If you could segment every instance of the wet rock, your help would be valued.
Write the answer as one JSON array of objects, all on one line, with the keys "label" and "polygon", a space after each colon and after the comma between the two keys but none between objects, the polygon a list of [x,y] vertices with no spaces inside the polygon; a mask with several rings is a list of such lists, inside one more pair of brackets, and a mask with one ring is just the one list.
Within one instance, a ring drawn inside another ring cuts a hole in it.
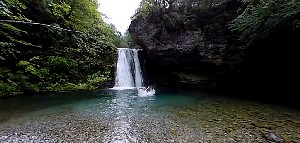
[{"label": "wet rock", "polygon": [[235,140],[230,138],[229,141],[225,142],[228,143],[239,143]]},{"label": "wet rock", "polygon": [[283,139],[278,136],[274,133],[271,132],[271,133],[264,134],[266,135],[264,137],[268,140],[272,141],[276,143],[285,143]]},{"label": "wet rock", "polygon": [[[146,18],[138,17],[132,21],[129,27],[129,31],[135,43],[142,47],[144,50],[147,63],[146,66],[149,72],[155,74],[154,79],[157,85],[164,85],[184,87],[205,88],[213,88],[217,86],[216,81],[217,76],[225,72],[224,67],[236,61],[233,57],[243,49],[236,45],[239,42],[228,42],[237,40],[238,38],[235,33],[228,29],[228,23],[235,17],[234,13],[238,10],[241,3],[234,1],[234,7],[228,8],[224,8],[230,5],[223,5],[210,12],[209,16],[202,20],[211,21],[207,23],[200,22],[196,22],[200,17],[207,14],[206,12],[196,14],[195,19],[193,25],[199,28],[195,29],[187,26],[177,29],[178,28],[172,30],[171,25],[162,25],[162,23],[172,23],[175,25],[181,25],[179,21],[170,21],[170,19],[160,15],[160,13],[154,13]],[[196,19],[196,15],[200,16]],[[167,14],[172,15],[172,12]],[[194,11],[191,15],[194,15]]]},{"label": "wet rock", "polygon": [[220,121],[222,119],[217,119],[215,118],[212,120],[216,121]]},{"label": "wet rock", "polygon": [[233,130],[233,128],[231,127],[226,127],[225,130],[225,132],[232,132]]},{"label": "wet rock", "polygon": [[246,124],[245,127],[247,129],[254,129],[255,127],[256,126],[252,123],[250,124]]}]

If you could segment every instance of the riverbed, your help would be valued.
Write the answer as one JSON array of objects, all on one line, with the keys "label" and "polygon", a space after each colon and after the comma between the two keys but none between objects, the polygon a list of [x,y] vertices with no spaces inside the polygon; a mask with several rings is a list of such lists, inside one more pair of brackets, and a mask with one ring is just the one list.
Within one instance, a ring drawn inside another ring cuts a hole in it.
[{"label": "riverbed", "polygon": [[266,134],[271,133],[286,141],[300,143],[300,110],[278,105],[227,97],[199,91],[175,90],[169,90],[158,92],[155,96],[147,97],[139,97],[136,89],[129,89],[127,90],[107,90],[84,92],[54,93],[31,96],[21,96],[8,99],[0,99],[0,142],[106,142],[126,143],[131,142],[167,142],[190,143],[263,143],[270,142]]}]

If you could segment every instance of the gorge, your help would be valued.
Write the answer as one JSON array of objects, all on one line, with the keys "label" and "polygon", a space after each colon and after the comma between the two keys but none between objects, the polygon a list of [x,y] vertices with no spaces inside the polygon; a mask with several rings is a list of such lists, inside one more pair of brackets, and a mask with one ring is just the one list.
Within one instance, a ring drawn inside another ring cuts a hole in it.
[{"label": "gorge", "polygon": [[[43,143],[70,142],[139,143],[153,142],[188,143],[300,143],[300,115],[298,95],[300,64],[298,41],[300,34],[300,0],[142,0],[131,20],[127,33],[120,33],[113,24],[106,22],[106,15],[100,12],[101,8],[96,0],[0,0],[0,142],[39,142]],[[149,86],[155,88],[154,93],[150,96],[141,96],[140,91]],[[116,2],[113,6],[123,13],[119,6],[128,8]]]}]

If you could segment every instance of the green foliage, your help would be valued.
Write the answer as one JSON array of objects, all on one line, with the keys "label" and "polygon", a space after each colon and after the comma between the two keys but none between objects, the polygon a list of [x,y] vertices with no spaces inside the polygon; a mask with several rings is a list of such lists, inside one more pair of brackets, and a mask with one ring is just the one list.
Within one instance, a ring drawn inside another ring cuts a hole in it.
[{"label": "green foliage", "polygon": [[[256,41],[267,37],[271,34],[275,32],[279,29],[290,26],[299,27],[300,23],[295,21],[299,18],[300,12],[300,0],[244,0],[245,3],[248,3],[248,7],[234,20],[230,23],[230,27],[234,30],[240,31],[241,35],[241,40],[245,41],[249,44]],[[294,25],[290,24],[294,23]]]},{"label": "green foliage", "polygon": [[79,90],[92,90],[96,89],[95,87],[86,83],[81,83],[77,84],[71,83],[66,83],[62,84],[56,83],[57,84],[52,84],[48,87],[46,89],[50,91],[64,91]]},{"label": "green foliage", "polygon": [[29,92],[39,92],[40,90],[39,86],[36,84],[26,83],[26,85],[25,83],[23,87],[22,87],[24,91]]},{"label": "green foliage", "polygon": [[125,48],[129,47],[124,38],[124,36],[122,36],[122,33],[118,31],[114,25],[110,24],[106,24],[103,26],[107,28],[105,29],[107,34],[110,35],[108,36],[113,38],[111,39],[115,47],[122,47],[124,48],[127,47]]},{"label": "green foliage", "polygon": [[111,80],[110,75],[110,71],[105,71],[104,73],[99,71],[99,72],[96,73],[90,76],[89,76],[87,80],[89,84],[94,85],[98,85],[108,80]]},{"label": "green foliage", "polygon": [[65,3],[61,4],[52,3],[48,5],[52,8],[53,15],[58,18],[65,18],[63,17],[70,14],[71,6]]},{"label": "green foliage", "polygon": [[139,45],[135,45],[131,36],[128,30],[125,32],[125,33],[123,38],[127,45],[131,48],[137,48],[138,46]]},{"label": "green foliage", "polygon": [[193,11],[201,11],[199,10],[210,8],[214,6],[214,5],[218,5],[226,0],[142,0],[140,3],[138,8],[137,9],[135,14],[130,18],[135,19],[138,17],[146,18],[148,16],[154,13],[159,13],[162,15],[167,13],[178,12],[182,14],[185,13],[185,14],[189,13]]},{"label": "green foliage", "polygon": [[70,68],[74,68],[78,66],[78,65],[75,60],[69,59],[63,57],[55,56],[50,56],[46,58],[49,58],[45,61],[48,63],[45,63],[49,66],[60,66]]},{"label": "green foliage", "polygon": [[[182,33],[187,31],[191,31],[198,30],[204,27],[210,22],[217,17],[212,17],[212,15],[216,15],[220,11],[215,12],[213,8],[217,7],[228,1],[226,0],[142,0],[135,14],[130,18],[137,21],[148,21],[142,25],[151,25],[149,23],[157,23],[158,29],[161,28],[160,32],[153,36],[164,41],[165,41],[169,34]],[[209,20],[203,20],[204,17],[209,17]]]},{"label": "green foliage", "polygon": [[53,2],[49,4],[52,9],[52,13],[59,18],[62,19],[60,24],[65,24],[68,28],[75,29],[79,31],[86,32],[91,29],[98,26],[100,22],[103,22],[100,14],[97,10],[98,8],[98,4],[96,0],[82,0],[78,1],[70,0],[65,0],[60,2],[58,1],[53,1]]},{"label": "green foliage", "polygon": [[0,22],[0,63],[1,67],[0,72],[0,96],[12,95],[25,92],[32,92],[66,90],[90,90],[98,88],[104,82],[111,79],[110,68],[114,63],[115,45],[118,38],[116,29],[110,25],[105,23],[101,17],[101,13],[97,11],[98,5],[96,0],[82,0],[78,1],[70,0],[27,0],[23,1],[17,0],[2,0],[0,3],[0,18],[8,20],[16,20],[37,22],[54,25],[58,27],[70,29],[76,31],[80,31],[80,33],[68,32],[52,27],[48,27],[37,25],[22,24],[5,22]]},{"label": "green foliage", "polygon": [[0,81],[0,97],[4,95],[7,95],[9,92],[9,95],[14,94],[17,90],[17,86],[14,85],[14,84],[7,82],[3,82],[1,79]]},{"label": "green foliage", "polygon": [[150,14],[152,8],[153,9],[157,7],[154,2],[153,0],[142,0],[139,5],[139,6],[136,11],[136,14],[131,18],[134,19],[139,16],[145,17],[144,18]]},{"label": "green foliage", "polygon": [[6,69],[0,68],[0,97],[3,96],[10,95],[14,95],[20,92],[20,88],[18,83],[14,82],[14,81],[19,79],[20,80],[24,79],[27,77],[22,77],[18,74],[13,72]]},{"label": "green foliage", "polygon": [[40,66],[29,62],[27,61],[21,61],[16,65],[23,68],[24,72],[30,74],[27,76],[35,76],[41,79],[45,78],[47,75],[49,71],[47,70],[49,69],[44,68],[40,68]]},{"label": "green foliage", "polygon": [[2,14],[5,15],[10,15],[11,13],[10,9],[11,10],[17,11],[18,16],[19,15],[21,14],[22,10],[26,9],[26,6],[23,4],[25,3],[23,3],[18,0],[5,0],[1,1],[1,16]]}]

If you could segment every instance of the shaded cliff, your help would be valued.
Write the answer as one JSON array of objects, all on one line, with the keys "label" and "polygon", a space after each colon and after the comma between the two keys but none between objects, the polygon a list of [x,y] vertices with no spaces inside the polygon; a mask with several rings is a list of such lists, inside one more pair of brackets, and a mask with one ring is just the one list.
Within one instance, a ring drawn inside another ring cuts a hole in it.
[{"label": "shaded cliff", "polygon": [[[241,39],[242,33],[230,29],[229,23],[238,17],[248,5],[237,0],[229,0],[208,8],[196,9],[189,9],[189,11],[173,10],[168,9],[163,11],[153,11],[147,15],[137,15],[129,27],[129,31],[134,41],[144,49],[146,69],[151,78],[150,81],[160,87],[178,87],[183,88],[218,89],[221,91],[243,90],[252,91],[257,91],[263,89],[267,93],[276,89],[283,91],[295,91],[297,84],[292,83],[300,80],[299,73],[300,60],[297,55],[299,51],[297,47],[297,37],[299,37],[299,27],[282,24],[274,28],[275,30],[267,36],[255,41],[249,42]],[[295,12],[293,16],[293,20],[287,19],[286,23],[296,22],[299,18],[299,12]]]},{"label": "shaded cliff", "polygon": [[232,65],[239,63],[241,61],[235,60],[244,50],[239,45],[237,34],[229,30],[227,23],[232,20],[237,16],[237,10],[242,7],[242,3],[236,1],[232,1],[220,6],[200,11],[191,11],[192,15],[186,16],[176,12],[154,13],[145,18],[139,17],[132,21],[129,29],[134,41],[144,49],[147,61],[146,65],[148,73],[153,77],[152,81],[159,86],[172,86],[206,88],[216,87],[218,78],[227,72],[227,70],[231,70]]}]

